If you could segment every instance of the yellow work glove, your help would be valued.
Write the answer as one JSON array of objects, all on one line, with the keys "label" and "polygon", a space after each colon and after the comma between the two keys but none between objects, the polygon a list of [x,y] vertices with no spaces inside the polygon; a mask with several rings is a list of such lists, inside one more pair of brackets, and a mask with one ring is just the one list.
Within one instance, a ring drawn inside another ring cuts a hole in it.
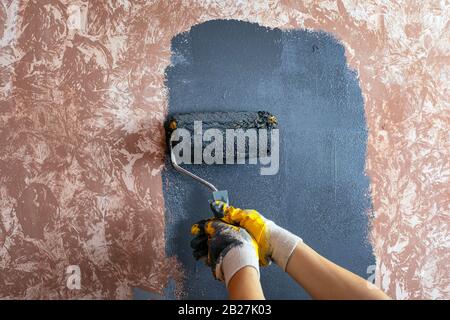
[{"label": "yellow work glove", "polygon": [[256,269],[259,277],[258,247],[256,242],[244,228],[228,224],[218,219],[214,218],[200,221],[192,226],[191,232],[195,237],[191,242],[194,257],[198,260],[203,259],[207,265],[211,267],[212,272],[215,278],[221,281],[225,281],[227,287],[230,280],[237,271],[246,266],[250,266]]},{"label": "yellow work glove", "polygon": [[272,221],[265,218],[255,210],[245,210],[232,207],[221,201],[215,201],[210,204],[215,217],[227,223],[245,228],[256,241],[259,249],[259,261],[262,266],[268,265],[272,260],[285,271],[289,259],[296,246],[302,239],[277,225]]}]

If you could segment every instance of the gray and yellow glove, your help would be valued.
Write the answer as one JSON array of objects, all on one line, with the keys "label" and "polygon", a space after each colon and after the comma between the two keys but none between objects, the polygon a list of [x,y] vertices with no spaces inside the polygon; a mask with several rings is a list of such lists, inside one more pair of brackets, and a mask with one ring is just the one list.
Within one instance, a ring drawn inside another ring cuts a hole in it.
[{"label": "gray and yellow glove", "polygon": [[205,259],[206,264],[211,267],[212,272],[215,278],[225,282],[227,287],[230,280],[236,272],[246,266],[250,266],[256,269],[259,277],[258,248],[257,244],[250,234],[244,229],[224,222],[215,218],[200,221],[192,226],[191,233],[196,237],[190,242],[193,249],[193,254],[196,259]]},{"label": "gray and yellow glove", "polygon": [[272,260],[285,271],[288,261],[296,246],[302,239],[288,231],[277,225],[272,221],[265,218],[255,210],[245,210],[232,207],[221,201],[215,201],[210,204],[216,218],[230,224],[245,228],[258,244],[259,261],[262,266],[266,266]]}]

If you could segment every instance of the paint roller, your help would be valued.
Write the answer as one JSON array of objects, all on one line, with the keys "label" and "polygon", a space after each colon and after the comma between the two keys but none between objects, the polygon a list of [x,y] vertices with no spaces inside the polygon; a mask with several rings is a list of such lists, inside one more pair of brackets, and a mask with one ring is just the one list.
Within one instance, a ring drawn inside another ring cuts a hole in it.
[{"label": "paint roller", "polygon": [[[168,147],[173,167],[179,172],[192,178],[212,191],[213,199],[229,203],[228,191],[219,189],[211,183],[180,166],[180,157],[183,163],[200,164],[204,163],[211,164],[228,164],[236,162],[241,164],[246,162],[256,164],[256,159],[271,155],[271,140],[272,130],[277,128],[278,122],[274,115],[266,111],[249,112],[244,111],[236,112],[211,112],[179,113],[169,116],[165,124],[168,141]],[[203,159],[204,153],[209,148],[210,159]],[[250,140],[257,137],[257,148]]]}]

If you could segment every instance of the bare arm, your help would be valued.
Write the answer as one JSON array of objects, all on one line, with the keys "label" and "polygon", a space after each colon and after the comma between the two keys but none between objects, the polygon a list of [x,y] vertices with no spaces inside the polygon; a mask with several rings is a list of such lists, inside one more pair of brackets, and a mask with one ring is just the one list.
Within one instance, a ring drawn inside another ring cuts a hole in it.
[{"label": "bare arm", "polygon": [[230,280],[228,286],[229,299],[233,300],[260,300],[265,299],[261,286],[257,271],[252,267],[247,266],[237,271],[234,275]]},{"label": "bare arm", "polygon": [[297,244],[289,260],[285,271],[315,299],[356,299],[360,300],[367,299],[390,299],[385,293],[371,283],[351,272],[337,265],[323,257],[311,248],[302,242]]}]

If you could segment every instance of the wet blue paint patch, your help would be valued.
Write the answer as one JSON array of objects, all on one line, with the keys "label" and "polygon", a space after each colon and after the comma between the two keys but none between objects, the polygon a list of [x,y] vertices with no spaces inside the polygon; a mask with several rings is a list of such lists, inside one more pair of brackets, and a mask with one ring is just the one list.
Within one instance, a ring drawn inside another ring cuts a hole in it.
[{"label": "wet blue paint patch", "polygon": [[[172,42],[172,65],[166,69],[166,84],[169,90],[169,112],[266,110],[278,116],[280,127],[280,170],[276,176],[260,176],[258,165],[191,165],[187,168],[229,192],[231,204],[239,207],[253,208],[300,236],[319,253],[365,278],[368,266],[375,264],[371,248],[367,240],[368,220],[367,214],[370,210],[369,179],[364,173],[367,134],[363,101],[356,73],[347,67],[343,46],[328,33],[301,30],[285,31],[264,28],[258,25],[237,21],[215,20],[195,26],[188,32],[176,36]],[[228,297],[223,284],[213,279],[209,268],[194,260],[189,245],[191,224],[209,215],[210,193],[203,186],[173,170],[167,159],[166,168],[163,174],[166,217],[167,254],[178,256],[186,271],[186,298],[212,299]],[[308,298],[307,294],[275,265],[261,269],[261,278],[266,297],[270,299]]]}]

